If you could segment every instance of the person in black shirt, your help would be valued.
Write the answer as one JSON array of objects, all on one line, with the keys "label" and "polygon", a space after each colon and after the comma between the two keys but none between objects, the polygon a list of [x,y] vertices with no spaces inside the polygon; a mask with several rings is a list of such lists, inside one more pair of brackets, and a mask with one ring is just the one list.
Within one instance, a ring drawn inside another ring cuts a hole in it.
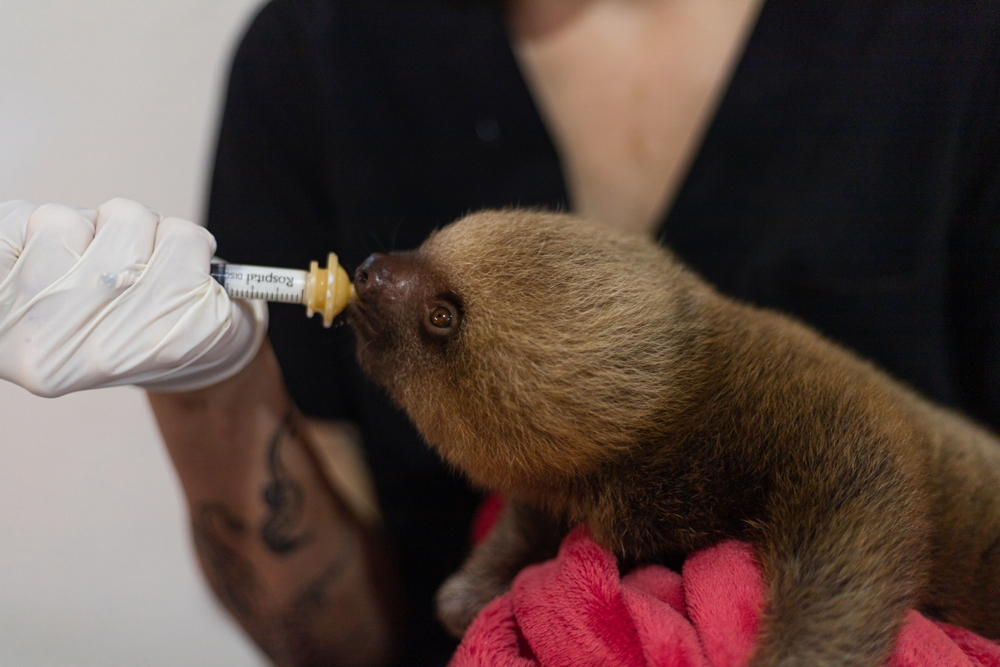
[{"label": "person in black shirt", "polygon": [[[244,263],[299,267],[333,249],[350,271],[373,251],[414,248],[433,230],[474,209],[511,206],[563,209],[659,238],[726,294],[794,314],[940,402],[957,407],[996,429],[1000,423],[1000,3],[819,1],[693,0],[512,0],[505,4],[475,0],[274,0],[254,20],[234,59],[219,138],[207,221],[224,257]],[[348,327],[325,330],[293,308],[271,308],[270,341],[252,365],[231,380],[194,395],[154,395],[150,398],[186,491],[201,565],[220,598],[278,664],[373,662],[442,664],[455,646],[433,618],[432,593],[468,551],[468,527],[481,498],[426,448],[405,418],[358,372]],[[319,421],[357,424],[382,515],[380,527],[365,523],[328,483],[316,450],[325,428]]]}]

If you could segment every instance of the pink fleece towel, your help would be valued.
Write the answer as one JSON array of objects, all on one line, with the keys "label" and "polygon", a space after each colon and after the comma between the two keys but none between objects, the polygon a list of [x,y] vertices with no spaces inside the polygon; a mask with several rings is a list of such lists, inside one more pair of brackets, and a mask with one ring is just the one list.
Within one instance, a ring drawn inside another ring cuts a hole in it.
[{"label": "pink fleece towel", "polygon": [[[566,536],[556,559],[526,568],[514,581],[510,592],[492,601],[473,622],[451,662],[451,667],[489,666],[494,667],[738,667],[747,664],[754,646],[763,600],[762,575],[748,544],[731,540],[693,554],[686,561],[681,575],[661,566],[645,566],[620,579],[614,557],[595,544],[581,526]],[[911,610],[888,667],[1000,667],[1000,646],[966,630],[927,619]]]}]

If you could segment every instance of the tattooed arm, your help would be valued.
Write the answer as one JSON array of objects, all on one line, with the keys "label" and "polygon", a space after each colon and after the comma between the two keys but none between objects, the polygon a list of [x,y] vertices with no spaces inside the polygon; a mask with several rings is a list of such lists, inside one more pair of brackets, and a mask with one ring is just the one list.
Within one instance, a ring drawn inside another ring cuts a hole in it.
[{"label": "tattooed arm", "polygon": [[196,549],[201,566],[218,597],[255,640],[278,665],[377,664],[388,660],[390,648],[389,588],[384,555],[372,533],[327,482],[303,419],[288,399],[272,349],[266,342],[256,359],[236,377],[207,389],[183,394],[148,394],[151,404],[182,485],[189,506]]}]

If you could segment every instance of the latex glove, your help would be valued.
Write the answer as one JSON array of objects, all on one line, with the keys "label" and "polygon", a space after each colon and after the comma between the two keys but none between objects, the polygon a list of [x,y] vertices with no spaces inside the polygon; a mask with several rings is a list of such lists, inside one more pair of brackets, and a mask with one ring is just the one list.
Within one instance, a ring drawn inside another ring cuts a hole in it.
[{"label": "latex glove", "polygon": [[57,396],[78,390],[132,384],[159,391],[185,391],[209,386],[234,375],[252,360],[263,339],[268,319],[264,302],[232,301],[208,272],[216,243],[209,232],[189,221],[162,216],[135,202],[115,198],[93,211],[57,205],[34,206],[26,202],[0,203],[0,376],[42,396]]}]

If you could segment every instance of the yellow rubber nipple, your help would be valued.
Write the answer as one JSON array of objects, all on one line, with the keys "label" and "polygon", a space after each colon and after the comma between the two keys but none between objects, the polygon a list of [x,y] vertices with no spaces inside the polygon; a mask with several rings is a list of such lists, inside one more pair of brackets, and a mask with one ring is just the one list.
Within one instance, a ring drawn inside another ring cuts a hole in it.
[{"label": "yellow rubber nipple", "polygon": [[329,253],[326,268],[320,269],[316,260],[311,262],[306,284],[305,297],[305,303],[309,317],[318,312],[322,313],[324,327],[330,327],[335,317],[342,312],[347,305],[357,295],[345,269],[339,265],[338,258],[335,253]]}]

